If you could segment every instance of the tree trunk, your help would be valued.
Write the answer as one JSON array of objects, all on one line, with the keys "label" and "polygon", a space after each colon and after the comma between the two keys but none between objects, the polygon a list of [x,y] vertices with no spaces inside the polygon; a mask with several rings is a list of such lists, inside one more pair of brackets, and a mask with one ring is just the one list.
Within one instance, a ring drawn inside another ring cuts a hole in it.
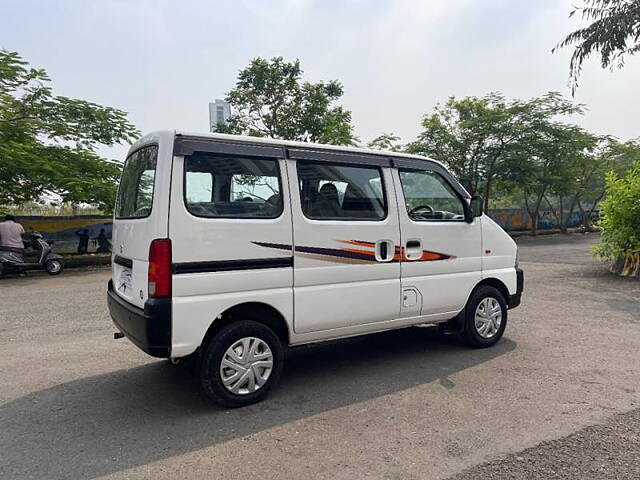
[{"label": "tree trunk", "polygon": [[586,230],[591,230],[590,214],[586,212],[582,205],[582,201],[578,200],[577,204],[580,211],[581,212],[582,224]]},{"label": "tree trunk", "polygon": [[488,177],[486,182],[484,194],[484,210],[486,213],[489,209],[489,200],[492,180],[491,177]]},{"label": "tree trunk", "polygon": [[556,224],[558,224],[559,220],[558,212],[556,210],[551,203],[546,195],[545,194],[544,199],[547,203],[552,214],[553,214]]},{"label": "tree trunk", "polygon": [[568,231],[566,225],[565,226],[564,215],[563,196],[559,194],[559,219],[558,226],[562,234],[568,234]]},{"label": "tree trunk", "polygon": [[529,212],[530,216],[532,219],[532,236],[537,236],[538,228],[539,213],[540,207],[545,193],[544,189],[538,196],[535,203],[533,212]]},{"label": "tree trunk", "polygon": [[567,224],[575,208],[577,200],[578,202],[579,194],[575,194],[572,199],[568,213],[565,218],[564,226],[564,230],[567,231],[568,227],[568,225]]},{"label": "tree trunk", "polygon": [[600,201],[601,201],[605,194],[604,190],[601,195],[595,200],[590,210],[588,211],[587,216],[589,224],[589,228],[591,228],[591,216],[595,210],[599,205]]}]

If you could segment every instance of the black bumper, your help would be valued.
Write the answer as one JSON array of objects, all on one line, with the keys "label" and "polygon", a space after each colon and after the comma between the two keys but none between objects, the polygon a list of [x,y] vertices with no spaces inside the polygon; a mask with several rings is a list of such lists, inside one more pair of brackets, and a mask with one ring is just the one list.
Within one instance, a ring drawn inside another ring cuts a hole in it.
[{"label": "black bumper", "polygon": [[169,358],[171,353],[171,299],[149,299],[145,303],[144,309],[136,307],[119,297],[113,289],[113,283],[109,280],[107,295],[108,307],[113,321],[117,328],[133,343],[149,355],[160,358]]},{"label": "black bumper", "polygon": [[517,280],[517,289],[515,294],[509,296],[508,303],[508,308],[511,309],[517,307],[521,302],[521,298],[524,286],[524,271],[520,268],[516,268]]}]

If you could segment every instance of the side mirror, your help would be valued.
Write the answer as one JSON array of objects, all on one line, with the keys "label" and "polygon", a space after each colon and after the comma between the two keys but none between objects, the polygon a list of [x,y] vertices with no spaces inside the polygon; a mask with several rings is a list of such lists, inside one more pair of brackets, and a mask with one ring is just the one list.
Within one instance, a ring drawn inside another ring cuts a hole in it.
[{"label": "side mirror", "polygon": [[470,204],[470,217],[469,222],[473,221],[473,217],[474,218],[482,216],[483,212],[483,204],[484,202],[481,196],[474,195],[471,199]]}]

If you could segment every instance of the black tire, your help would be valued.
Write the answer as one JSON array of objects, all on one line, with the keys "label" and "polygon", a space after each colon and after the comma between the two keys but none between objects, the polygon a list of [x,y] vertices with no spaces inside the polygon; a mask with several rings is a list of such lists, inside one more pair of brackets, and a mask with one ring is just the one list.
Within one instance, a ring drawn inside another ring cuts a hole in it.
[{"label": "black tire", "polygon": [[[505,299],[499,290],[491,286],[483,285],[472,292],[465,308],[462,338],[466,344],[474,348],[484,348],[489,347],[498,342],[503,335],[507,324],[508,311]],[[496,300],[500,307],[501,313],[501,321],[498,329],[487,338],[481,334],[476,326],[475,316],[478,306],[486,299],[492,299]]]},{"label": "black tire", "polygon": [[[240,320],[222,327],[210,340],[203,350],[200,374],[200,382],[205,393],[208,397],[221,406],[234,408],[249,405],[261,401],[279,380],[283,368],[284,353],[282,345],[276,334],[268,327],[263,324],[250,320]],[[252,337],[260,340],[268,346],[272,356],[272,364],[271,371],[263,385],[257,390],[239,394],[231,391],[224,385],[220,370],[223,358],[229,348],[242,339]]]},{"label": "black tire", "polygon": [[58,259],[50,259],[45,261],[44,266],[47,273],[51,275],[58,275],[63,271],[64,265],[62,261]]}]

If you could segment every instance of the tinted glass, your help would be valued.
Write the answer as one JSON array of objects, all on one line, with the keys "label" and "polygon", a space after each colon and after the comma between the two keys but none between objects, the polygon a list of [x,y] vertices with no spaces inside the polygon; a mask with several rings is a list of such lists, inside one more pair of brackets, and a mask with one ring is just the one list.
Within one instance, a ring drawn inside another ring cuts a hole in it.
[{"label": "tinted glass", "polygon": [[156,146],[149,146],[136,151],[127,158],[120,181],[116,209],[116,218],[142,218],[147,217],[150,213],[152,208],[157,155],[158,150]]},{"label": "tinted glass", "polygon": [[297,165],[298,177],[300,181],[300,191],[302,208],[305,216],[312,219],[329,220],[383,220],[386,216],[386,199],[384,195],[381,169],[374,167],[344,166],[327,163],[315,163],[298,160]]},{"label": "tinted glass", "polygon": [[424,170],[400,170],[400,177],[407,210],[410,218],[415,221],[464,221],[465,212],[463,202],[444,178],[435,172]]},{"label": "tinted glass", "polygon": [[277,160],[218,156],[209,154],[197,153],[185,158],[185,203],[189,212],[197,216],[215,218],[274,218],[280,215],[283,207],[281,195],[279,171]]}]

